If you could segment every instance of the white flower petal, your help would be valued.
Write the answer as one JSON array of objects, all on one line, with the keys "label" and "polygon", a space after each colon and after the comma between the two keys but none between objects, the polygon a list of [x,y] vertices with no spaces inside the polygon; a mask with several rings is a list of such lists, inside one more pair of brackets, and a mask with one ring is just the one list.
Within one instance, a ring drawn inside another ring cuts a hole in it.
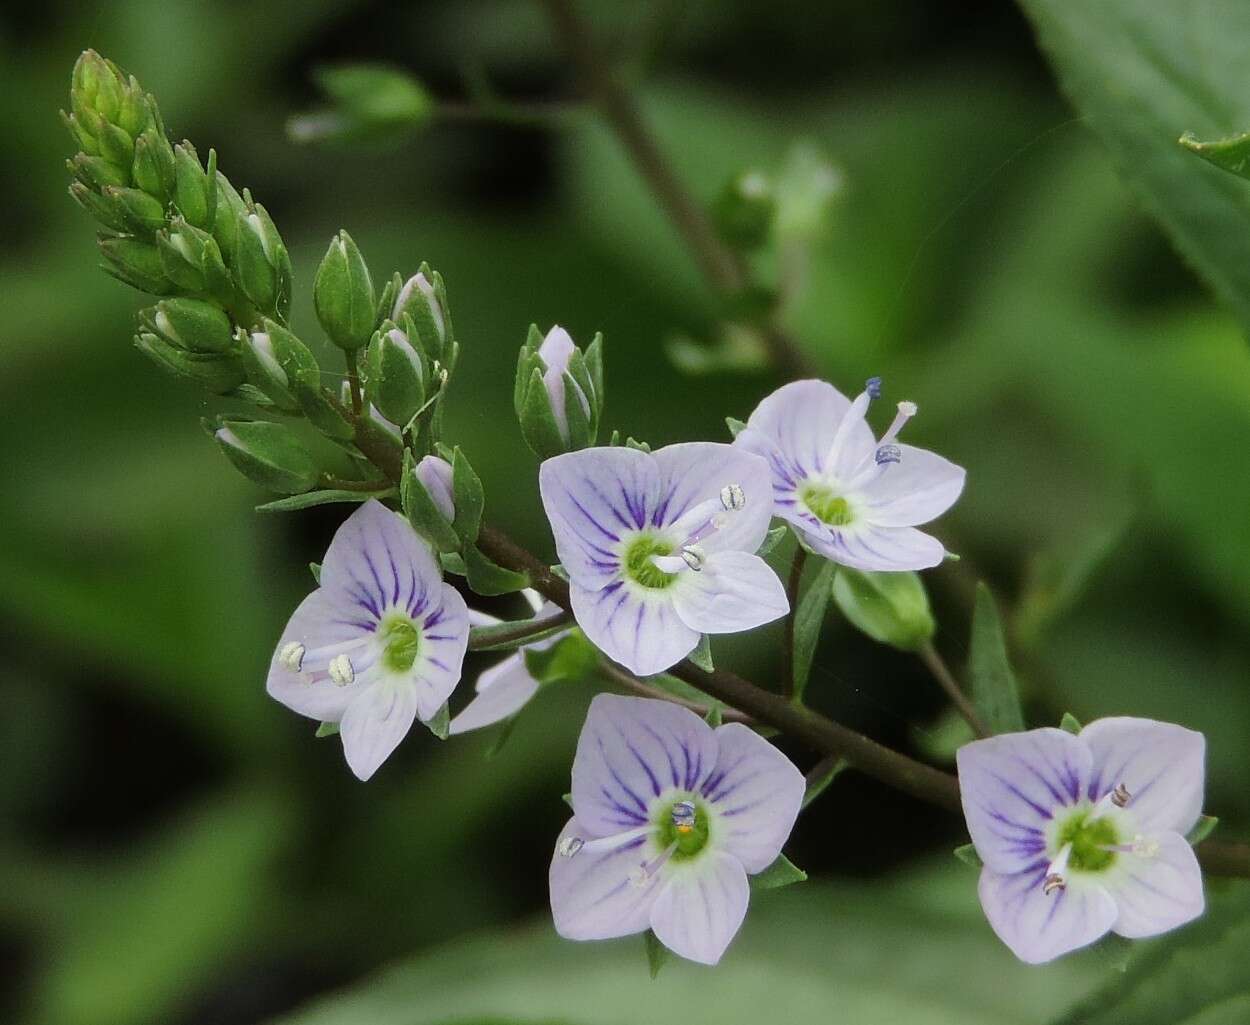
[{"label": "white flower petal", "polygon": [[1030,964],[1041,964],[1096,941],[1110,930],[1117,917],[1116,903],[1102,886],[1074,880],[1064,889],[1047,894],[1042,889],[1047,867],[1044,861],[1031,871],[1002,875],[987,867],[982,869],[978,890],[983,909],[993,930],[1019,959]]},{"label": "white flower petal", "polygon": [[[840,476],[846,476],[875,450],[875,440],[869,427],[862,419],[852,428],[836,468],[827,467],[825,461],[840,423],[851,409],[852,401],[827,382],[816,380],[802,380],[785,385],[761,401],[747,421],[747,430],[738,435],[735,445],[755,452],[770,461],[775,483],[788,478],[790,490],[804,477],[832,470]],[[771,453],[763,439],[775,446]]]},{"label": "white flower petal", "polygon": [[551,526],[559,559],[573,581],[586,589],[598,590],[617,577],[620,566],[620,548],[623,535],[650,526],[659,493],[659,471],[651,455],[633,449],[600,447],[568,453],[545,460],[540,468],[539,481],[542,501]]},{"label": "white flower petal", "polygon": [[1174,724],[1133,717],[1109,717],[1092,722],[1082,730],[1080,737],[1093,752],[1093,772],[1088,795],[1095,801],[1122,783],[1130,794],[1128,807],[1140,829],[1148,834],[1172,831],[1185,834],[1193,827],[1202,812],[1205,774],[1205,739],[1202,734]]},{"label": "white flower petal", "polygon": [[1158,850],[1151,857],[1122,852],[1107,875],[1106,885],[1119,910],[1113,929],[1120,935],[1130,938],[1142,938],[1166,932],[1200,916],[1205,907],[1201,869],[1189,843],[1179,833],[1165,833],[1157,838]]},{"label": "white flower petal", "polygon": [[367,684],[335,685],[325,673],[313,674],[296,672],[281,662],[278,657],[288,643],[297,642],[309,649],[349,642],[368,635],[373,629],[373,623],[351,604],[333,600],[324,590],[317,590],[305,598],[290,619],[276,646],[269,670],[266,689],[270,696],[297,713],[322,721],[338,722],[347,707]]},{"label": "white flower petal", "polygon": [[340,730],[346,761],[353,772],[360,780],[368,780],[395,749],[411,728],[417,713],[417,700],[415,689],[401,680],[387,678],[370,685],[351,702],[342,716]]},{"label": "white flower petal", "polygon": [[631,873],[650,858],[651,848],[647,838],[639,837],[615,849],[605,851],[583,850],[571,857],[560,854],[562,841],[571,837],[586,839],[592,835],[575,816],[561,832],[549,869],[549,891],[555,929],[563,938],[574,940],[596,940],[613,938],[642,932],[649,927],[651,906],[662,882],[662,873],[657,873],[637,886],[631,879]]},{"label": "white flower petal", "polygon": [[714,731],[718,747],[717,764],[702,787],[702,794],[714,809],[716,817],[716,845],[738,859],[749,874],[759,873],[776,860],[796,821],[805,792],[805,777],[783,753],[741,722],[722,725]]},{"label": "white flower petal", "polygon": [[665,592],[642,596],[630,585],[618,580],[599,590],[587,590],[575,582],[570,585],[571,605],[576,621],[589,640],[612,659],[639,675],[651,675],[665,670],[686,656],[699,643],[699,632],[686,625],[674,610],[671,595]]},{"label": "white flower petal", "polygon": [[1020,733],[1006,734],[972,742],[957,750],[957,764],[963,809],[970,834],[983,863],[1001,873],[1020,872],[1044,856],[1046,827],[1057,810],[1078,804],[1084,797],[1092,769],[1092,758],[1088,746],[1070,734],[1057,728],[1043,728]]},{"label": "white flower petal", "polygon": [[933,567],[941,563],[945,557],[945,548],[937,539],[912,527],[883,527],[865,523],[858,523],[847,529],[831,528],[826,537],[805,529],[804,537],[816,551],[833,561],[864,571],[895,571],[916,570]]},{"label": "white flower petal", "polygon": [[497,723],[516,713],[538,692],[539,684],[527,670],[522,652],[516,652],[482,673],[476,683],[477,695],[449,724],[450,735],[457,735]]},{"label": "white flower petal", "polygon": [[717,512],[724,514],[725,526],[699,543],[708,552],[737,549],[753,552],[759,547],[767,533],[773,510],[772,484],[767,463],[754,454],[727,444],[693,442],[667,446],[656,451],[653,456],[660,473],[660,496],[654,518],[656,525],[669,526],[702,503],[719,500],[723,488],[733,483],[741,486],[746,504],[739,510],[727,512],[718,507]]},{"label": "white flower petal", "polygon": [[935,519],[953,505],[964,488],[966,471],[935,453],[907,445],[898,445],[901,455],[900,462],[886,465],[880,475],[865,488],[863,514],[873,524],[889,527],[914,527]]},{"label": "white flower petal", "polygon": [[749,630],[782,617],[789,611],[789,604],[784,587],[772,568],[762,559],[745,551],[725,551],[710,554],[700,571],[684,570],[671,588],[673,607],[683,623],[699,633],[721,634]]},{"label": "white flower petal", "polygon": [[717,964],[744,921],[749,899],[749,886],[743,864],[730,854],[709,850],[690,865],[673,866],[667,883],[657,896],[652,906],[650,924],[657,938],[674,953],[693,961],[710,965]]},{"label": "white flower petal", "polygon": [[717,759],[717,744],[711,728],[692,711],[666,701],[601,694],[593,699],[579,739],[572,770],[572,801],[577,817],[592,837],[608,836],[647,823],[651,802],[670,789],[698,791],[712,771]]},{"label": "white flower petal", "polygon": [[439,588],[440,606],[429,613],[423,624],[419,656],[413,667],[413,680],[418,711],[421,721],[427,721],[437,714],[454,690],[460,679],[467,645],[469,628],[469,614],[464,598],[452,587],[444,582]]}]

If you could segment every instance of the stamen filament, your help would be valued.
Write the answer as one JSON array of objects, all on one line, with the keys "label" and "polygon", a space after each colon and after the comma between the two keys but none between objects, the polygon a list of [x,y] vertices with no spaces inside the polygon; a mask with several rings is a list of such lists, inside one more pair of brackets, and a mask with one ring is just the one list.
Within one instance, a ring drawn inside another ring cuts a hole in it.
[{"label": "stamen filament", "polygon": [[1056,857],[1049,865],[1043,883],[1043,893],[1047,895],[1065,889],[1067,884],[1066,874],[1073,844],[1067,843],[1061,849]]},{"label": "stamen filament", "polygon": [[650,861],[642,864],[630,872],[630,881],[634,886],[641,887],[668,861],[676,850],[678,845],[677,841],[673,840],[667,848]]},{"label": "stamen filament", "polygon": [[825,458],[825,466],[830,473],[834,470],[843,447],[858,423],[864,419],[870,402],[880,393],[880,378],[870,378],[866,384],[865,390],[856,397],[839,423]]}]

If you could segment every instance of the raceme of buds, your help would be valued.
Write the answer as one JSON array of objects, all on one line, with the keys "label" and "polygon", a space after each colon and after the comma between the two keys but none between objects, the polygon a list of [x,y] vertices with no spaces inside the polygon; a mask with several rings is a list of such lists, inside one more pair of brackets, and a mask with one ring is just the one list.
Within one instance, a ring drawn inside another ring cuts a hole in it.
[{"label": "raceme of buds", "polygon": [[219,307],[211,303],[191,298],[176,298],[162,301],[155,306],[141,312],[140,319],[145,329],[173,345],[189,352],[204,353],[222,353],[234,348],[234,337],[229,319]]},{"label": "raceme of buds", "polygon": [[454,368],[458,352],[450,317],[446,288],[441,276],[423,263],[417,273],[399,287],[390,316],[395,323],[402,324],[405,317],[410,317],[416,331],[409,333],[410,340],[418,344],[432,362],[436,361],[450,373]]},{"label": "raceme of buds", "polygon": [[237,355],[230,353],[199,353],[186,351],[172,344],[156,334],[141,330],[135,337],[135,345],[158,366],[174,377],[195,381],[213,393],[224,394],[232,391],[245,381],[244,367]]},{"label": "raceme of buds", "polygon": [[293,431],[283,424],[260,421],[224,421],[214,432],[214,437],[233,465],[250,480],[273,491],[286,494],[298,494],[309,490],[317,483],[318,471],[313,458]]},{"label": "raceme of buds", "polygon": [[374,287],[367,267],[357,246],[346,231],[340,231],[332,241],[318,269],[314,283],[314,302],[317,316],[325,332],[336,345],[348,352],[367,346],[374,331],[376,311]]},{"label": "raceme of buds", "polygon": [[931,640],[936,628],[923,582],[915,572],[863,572],[841,565],[834,580],[832,593],[835,603],[851,623],[878,642],[909,651],[917,650]]},{"label": "raceme of buds", "polygon": [[597,334],[583,355],[564,328],[555,325],[544,338],[535,326],[531,326],[529,337],[519,353],[514,393],[514,405],[524,439],[535,454],[544,459],[569,451],[585,448],[595,443],[604,402],[602,374],[602,336]]},{"label": "raceme of buds", "polygon": [[408,334],[387,320],[375,335],[369,346],[365,364],[366,389],[369,400],[384,417],[402,428],[407,426],[425,405],[427,392],[428,372],[426,358],[409,340],[413,327],[411,317],[405,317]]},{"label": "raceme of buds", "polygon": [[137,154],[142,162],[142,175],[151,183],[164,180],[153,162],[164,164],[164,154],[150,152],[151,140],[137,148],[138,141],[151,128],[164,135],[155,103],[142,89],[133,76],[127,77],[111,62],[89,49],[81,55],[73,71],[70,94],[71,113],[62,117],[85,155],[101,158],[112,165],[122,180],[119,184],[129,186],[135,182],[134,171]]}]

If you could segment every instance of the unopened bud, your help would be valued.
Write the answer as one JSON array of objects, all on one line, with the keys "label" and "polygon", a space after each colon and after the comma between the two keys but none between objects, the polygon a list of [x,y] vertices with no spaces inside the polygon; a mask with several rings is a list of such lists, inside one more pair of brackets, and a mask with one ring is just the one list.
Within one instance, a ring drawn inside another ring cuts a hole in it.
[{"label": "unopened bud", "polygon": [[136,186],[163,204],[173,196],[175,181],[175,161],[173,151],[163,133],[154,128],[150,128],[135,142],[135,155],[132,175]]},{"label": "unopened bud", "polygon": [[445,364],[455,362],[447,358],[450,327],[444,287],[440,276],[422,264],[422,269],[406,281],[399,290],[390,316],[395,323],[402,324],[405,317],[410,317],[415,327],[415,339],[430,360],[437,360]]},{"label": "unopened bud", "polygon": [[154,333],[142,331],[135,338],[135,345],[163,370],[175,377],[194,381],[216,394],[231,392],[245,381],[241,363],[234,354],[188,352],[170,343]]},{"label": "unopened bud", "polygon": [[295,433],[286,425],[261,421],[226,421],[214,432],[214,437],[234,466],[252,481],[271,490],[286,494],[298,494],[309,490],[316,484],[318,473],[315,462]]},{"label": "unopened bud", "polygon": [[425,405],[427,387],[426,359],[413,346],[405,333],[387,323],[374,337],[369,347],[366,362],[366,386],[369,399],[384,417],[404,428]]},{"label": "unopened bud", "polygon": [[519,354],[514,401],[523,436],[530,448],[542,458],[590,446],[595,443],[603,404],[601,357],[602,339],[598,334],[583,355],[564,328],[555,326],[543,338],[534,327]]},{"label": "unopened bud", "polygon": [[373,285],[368,269],[358,248],[346,231],[341,231],[332,241],[318,269],[314,283],[314,303],[319,321],[332,341],[345,351],[353,351],[367,345],[374,330],[376,309]]},{"label": "unopened bud", "polygon": [[177,291],[178,287],[165,271],[163,258],[157,245],[130,238],[101,238],[98,245],[106,261],[106,270],[115,277],[140,290],[157,295],[168,295]]},{"label": "unopened bud", "polygon": [[190,352],[217,353],[228,351],[234,347],[234,337],[229,318],[218,306],[202,300],[187,298],[175,298],[158,303],[152,312],[151,320],[156,330],[168,341]]},{"label": "unopened bud", "polygon": [[427,455],[420,460],[415,469],[415,475],[427,492],[438,510],[450,524],[455,518],[452,466],[445,460],[435,455]]},{"label": "unopened bud", "polygon": [[113,206],[128,225],[131,231],[144,237],[148,237],[166,225],[166,214],[164,205],[159,201],[140,189],[110,186],[102,190],[103,198]]},{"label": "unopened bud", "polygon": [[839,566],[831,591],[835,602],[851,623],[876,641],[909,651],[917,650],[934,637],[935,625],[924,584],[915,572],[865,572]]},{"label": "unopened bud", "polygon": [[206,173],[193,146],[188,141],[173,147],[173,196],[178,209],[187,222],[203,230],[212,230],[216,208],[213,198],[213,181]]}]

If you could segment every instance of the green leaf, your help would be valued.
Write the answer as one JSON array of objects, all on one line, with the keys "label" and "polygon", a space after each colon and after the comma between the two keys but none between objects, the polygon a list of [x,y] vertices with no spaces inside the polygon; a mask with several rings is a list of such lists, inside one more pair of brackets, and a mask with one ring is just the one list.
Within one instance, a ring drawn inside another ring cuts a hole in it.
[{"label": "green leaf", "polygon": [[714,672],[714,667],[710,645],[710,637],[704,633],[696,646],[686,657],[697,666],[707,672]]},{"label": "green leaf", "polygon": [[1250,82],[1243,41],[1250,37],[1250,4],[1142,3],[1137,0],[1022,0],[1021,5],[1034,22],[1042,48],[1058,70],[1060,81],[1077,108],[1107,145],[1121,170],[1137,188],[1151,214],[1158,219],[1184,257],[1238,315],[1244,325],[1250,323],[1250,190],[1240,181],[1194,158],[1174,140],[1185,129],[1205,138],[1227,137],[1250,128]]},{"label": "green leaf", "polygon": [[435,104],[422,84],[404,70],[379,64],[354,64],[319,68],[315,72],[316,80],[333,105],[329,108],[314,110],[292,117],[287,124],[288,135],[294,142],[305,143],[322,141],[343,142],[391,142],[427,124],[435,115]]},{"label": "green leaf", "polygon": [[1185,132],[1179,141],[1182,146],[1216,166],[1243,178],[1250,180],[1250,133],[1245,133],[1209,142],[1201,142],[1190,132]]},{"label": "green leaf", "polygon": [[975,848],[975,844],[970,843],[954,848],[953,854],[958,860],[971,867],[980,869],[983,864]]},{"label": "green leaf", "polygon": [[562,795],[563,802],[571,809],[573,808],[573,804],[572,797],[571,793],[566,793]]},{"label": "green leaf", "polygon": [[320,563],[310,562],[309,567],[311,573],[316,583],[320,586],[321,574],[321,570],[322,568]]},{"label": "green leaf", "polygon": [[599,654],[580,631],[575,629],[555,644],[542,650],[527,650],[524,654],[526,667],[532,677],[544,685],[561,682],[582,680],[591,675],[598,665]]},{"label": "green leaf", "polygon": [[1210,836],[1219,823],[1219,818],[1214,816],[1202,815],[1186,837],[1191,846],[1197,846]]},{"label": "green leaf", "polygon": [[450,717],[448,704],[445,702],[434,716],[424,724],[434,736],[441,740],[447,740],[449,735],[449,729]]},{"label": "green leaf", "polygon": [[738,435],[746,426],[745,422],[732,417],[726,417],[725,422],[732,436],[736,438]]},{"label": "green leaf", "polygon": [[936,628],[925,588],[918,574],[911,572],[867,572],[840,567],[833,582],[833,598],[838,607],[852,624],[876,641],[907,651],[915,651],[931,640]]},{"label": "green leaf", "polygon": [[779,888],[806,881],[809,876],[789,861],[784,854],[780,854],[775,861],[761,872],[750,877],[750,885],[753,892],[762,891]]},{"label": "green leaf", "polygon": [[322,505],[338,503],[352,503],[359,504],[374,498],[381,499],[391,497],[396,493],[394,487],[372,492],[328,489],[294,495],[257,506],[256,512],[291,512]]},{"label": "green leaf", "polygon": [[714,729],[720,727],[723,723],[723,705],[718,701],[711,701],[704,719],[706,723]]},{"label": "green leaf", "polygon": [[834,781],[850,764],[841,758],[826,763],[822,763],[823,767],[819,773],[808,775],[806,786],[801,808],[806,808],[830,786]]},{"label": "green leaf", "polygon": [[484,493],[481,481],[460,448],[455,447],[451,461],[453,469],[453,493],[455,516],[453,527],[466,546],[476,541],[480,528],[484,506]]},{"label": "green leaf", "polygon": [[467,570],[463,556],[458,552],[448,552],[440,554],[440,563],[445,573],[460,576],[467,576]]},{"label": "green leaf", "polygon": [[334,736],[340,734],[340,724],[336,722],[321,722],[318,726],[314,736],[317,738],[324,738]]},{"label": "green leaf", "polygon": [[1079,720],[1069,712],[1065,712],[1061,718],[1060,728],[1074,735],[1078,735],[1081,731],[1083,727]]},{"label": "green leaf", "polygon": [[794,625],[792,657],[791,661],[793,693],[796,699],[801,699],[805,691],[828,605],[832,585],[837,568],[834,563],[821,559],[815,560],[815,568],[811,565],[812,561],[809,557],[796,607],[792,612]]},{"label": "green leaf", "polygon": [[971,635],[969,665],[970,696],[990,732],[995,734],[1024,730],[1024,721],[1014,675],[1010,666],[998,611],[992,594],[984,583],[979,583],[977,588]]},{"label": "green leaf", "polygon": [[463,556],[467,580],[471,589],[481,595],[494,596],[512,593],[529,586],[529,576],[500,567],[486,556],[472,543],[465,545]]},{"label": "green leaf", "polygon": [[760,558],[766,558],[786,536],[787,528],[783,526],[779,526],[768,531],[764,539],[756,553]]},{"label": "green leaf", "polygon": [[649,968],[650,978],[654,981],[658,976],[660,971],[672,956],[668,948],[663,945],[650,928],[644,934],[645,949]]}]

